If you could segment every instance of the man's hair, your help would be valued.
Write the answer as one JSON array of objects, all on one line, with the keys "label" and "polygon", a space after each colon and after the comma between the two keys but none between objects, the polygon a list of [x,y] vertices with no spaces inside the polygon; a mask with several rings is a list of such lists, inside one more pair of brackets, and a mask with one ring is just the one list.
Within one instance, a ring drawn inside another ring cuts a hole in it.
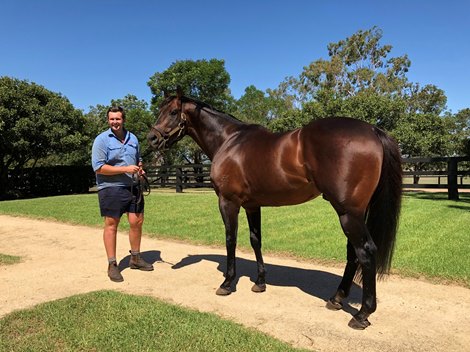
[{"label": "man's hair", "polygon": [[111,112],[115,113],[116,112],[121,112],[123,120],[125,120],[125,112],[123,107],[119,106],[111,106],[113,107],[109,107],[106,114],[106,118],[108,119],[109,117],[109,113]]}]

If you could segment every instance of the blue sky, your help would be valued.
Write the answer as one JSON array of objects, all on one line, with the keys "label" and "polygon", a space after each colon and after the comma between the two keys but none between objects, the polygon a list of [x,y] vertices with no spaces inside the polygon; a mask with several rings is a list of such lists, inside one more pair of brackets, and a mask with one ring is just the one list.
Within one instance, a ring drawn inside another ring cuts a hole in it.
[{"label": "blue sky", "polygon": [[408,78],[422,85],[433,84],[444,90],[448,98],[448,108],[455,112],[470,105],[470,1],[400,0],[388,1],[244,0],[231,1],[215,0],[172,1],[130,0],[0,0],[0,76],[8,76],[35,82],[67,97],[75,107],[88,111],[89,106],[100,104],[107,105],[110,101],[131,94],[150,102],[151,94],[146,82],[156,72],[162,72],[177,60],[222,58],[231,77],[230,89],[236,98],[240,97],[247,86],[254,85],[259,89],[276,88],[285,77],[299,75],[305,65],[320,58],[328,59],[327,44],[347,38],[360,29],[366,30],[375,25],[383,30],[382,44],[393,45],[391,56],[408,55],[412,63]]}]

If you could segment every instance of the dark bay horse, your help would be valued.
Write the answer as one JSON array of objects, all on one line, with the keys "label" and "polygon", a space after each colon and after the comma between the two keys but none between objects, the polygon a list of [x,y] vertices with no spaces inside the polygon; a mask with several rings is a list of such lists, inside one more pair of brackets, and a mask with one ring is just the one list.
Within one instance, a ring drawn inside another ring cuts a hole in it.
[{"label": "dark bay horse", "polygon": [[187,134],[192,137],[212,161],[211,180],[219,200],[219,208],[225,227],[227,258],[227,267],[224,281],[217,291],[218,296],[230,294],[232,283],[236,277],[235,258],[239,211],[242,206],[247,216],[251,243],[257,260],[258,276],[252,291],[261,292],[266,290],[265,269],[261,251],[261,206],[282,206],[302,203],[321,195],[333,206],[339,217],[340,224],[347,238],[347,262],[342,280],[336,292],[327,303],[329,309],[341,309],[343,299],[347,297],[357,271],[362,277],[363,295],[361,308],[351,319],[349,326],[356,329],[363,329],[370,325],[368,318],[376,309],[376,276],[388,273],[390,268],[400,212],[402,175],[400,152],[396,142],[380,129],[359,120],[347,118],[327,118],[314,121],[302,128],[287,133],[273,133],[258,125],[246,124],[199,101],[183,96],[179,90],[176,96],[168,97],[161,106],[159,117],[148,136],[149,143],[156,149],[168,148]]}]

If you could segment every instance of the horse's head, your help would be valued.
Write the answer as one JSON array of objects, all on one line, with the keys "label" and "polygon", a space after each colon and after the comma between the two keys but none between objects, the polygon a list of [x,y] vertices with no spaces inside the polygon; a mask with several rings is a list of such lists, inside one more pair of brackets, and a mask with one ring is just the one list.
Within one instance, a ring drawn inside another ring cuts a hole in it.
[{"label": "horse's head", "polygon": [[176,96],[168,97],[166,99],[160,108],[160,113],[158,118],[147,137],[150,145],[155,149],[166,149],[170,147],[185,136],[186,130],[187,117],[182,110],[182,101],[181,103],[182,93],[178,87]]}]

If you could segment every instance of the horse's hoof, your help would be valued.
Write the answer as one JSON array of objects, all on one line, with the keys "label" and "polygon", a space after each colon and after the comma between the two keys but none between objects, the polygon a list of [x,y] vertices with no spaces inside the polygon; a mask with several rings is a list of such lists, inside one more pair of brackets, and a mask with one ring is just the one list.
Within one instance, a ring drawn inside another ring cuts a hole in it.
[{"label": "horse's hoof", "polygon": [[231,290],[229,287],[228,289],[223,287],[219,287],[216,292],[216,295],[222,296],[226,296],[231,294]]},{"label": "horse's hoof", "polygon": [[362,321],[358,321],[355,317],[353,317],[348,324],[348,326],[354,329],[359,330],[363,330],[369,326],[371,325],[367,318]]},{"label": "horse's hoof", "polygon": [[266,290],[266,286],[265,284],[261,285],[260,285],[254,284],[256,285],[253,285],[251,289],[253,293],[254,292],[259,293],[267,291]]},{"label": "horse's hoof", "polygon": [[329,299],[326,304],[326,308],[330,310],[339,310],[343,308],[343,306],[341,302],[339,302]]}]

